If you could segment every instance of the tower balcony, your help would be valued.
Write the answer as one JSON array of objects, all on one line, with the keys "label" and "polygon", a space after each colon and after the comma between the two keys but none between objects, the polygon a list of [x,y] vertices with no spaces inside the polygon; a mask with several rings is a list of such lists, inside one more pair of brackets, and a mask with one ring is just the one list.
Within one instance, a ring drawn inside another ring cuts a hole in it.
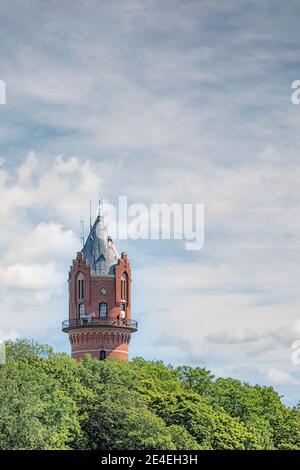
[{"label": "tower balcony", "polygon": [[138,322],[132,319],[103,318],[95,317],[87,314],[83,317],[74,319],[69,319],[62,322],[62,331],[67,333],[71,330],[76,329],[91,328],[119,328],[127,330],[130,330],[130,332],[136,332],[138,328]]}]

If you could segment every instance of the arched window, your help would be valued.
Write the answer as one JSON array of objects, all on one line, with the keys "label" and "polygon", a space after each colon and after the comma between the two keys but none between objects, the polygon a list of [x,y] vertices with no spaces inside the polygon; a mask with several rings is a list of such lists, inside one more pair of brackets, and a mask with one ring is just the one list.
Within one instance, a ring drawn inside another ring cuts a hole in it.
[{"label": "arched window", "polygon": [[128,300],[128,276],[126,272],[124,272],[121,277],[121,300],[127,302]]},{"label": "arched window", "polygon": [[99,317],[102,318],[106,318],[107,316],[107,303],[103,303],[103,302],[99,304]]},{"label": "arched window", "polygon": [[100,350],[100,352],[99,359],[101,360],[105,360],[106,358],[106,351],[104,350]]},{"label": "arched window", "polygon": [[84,308],[84,304],[80,303],[79,305],[78,303],[78,314],[79,318],[83,317],[85,312]]},{"label": "arched window", "polygon": [[81,273],[80,273],[77,278],[77,299],[79,300],[83,300],[84,298],[84,275]]}]

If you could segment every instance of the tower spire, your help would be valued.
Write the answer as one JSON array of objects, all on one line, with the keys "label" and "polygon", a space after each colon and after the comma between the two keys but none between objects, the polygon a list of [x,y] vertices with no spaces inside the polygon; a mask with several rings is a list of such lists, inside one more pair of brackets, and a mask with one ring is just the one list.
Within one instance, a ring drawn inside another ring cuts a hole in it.
[{"label": "tower spire", "polygon": [[97,216],[91,228],[86,240],[82,251],[91,268],[92,275],[99,276],[108,275],[112,274],[114,267],[120,258],[118,251],[109,233],[107,225],[104,222],[103,198],[99,195],[97,211]]}]

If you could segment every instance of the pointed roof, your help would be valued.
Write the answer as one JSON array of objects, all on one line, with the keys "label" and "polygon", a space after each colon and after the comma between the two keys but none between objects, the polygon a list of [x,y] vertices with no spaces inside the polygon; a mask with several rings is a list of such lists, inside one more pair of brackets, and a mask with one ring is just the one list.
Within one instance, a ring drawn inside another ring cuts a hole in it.
[{"label": "pointed roof", "polygon": [[114,267],[120,258],[116,247],[108,232],[107,226],[103,223],[103,217],[98,215],[82,250],[87,260],[91,267],[91,272],[92,276],[97,276],[114,275]]}]

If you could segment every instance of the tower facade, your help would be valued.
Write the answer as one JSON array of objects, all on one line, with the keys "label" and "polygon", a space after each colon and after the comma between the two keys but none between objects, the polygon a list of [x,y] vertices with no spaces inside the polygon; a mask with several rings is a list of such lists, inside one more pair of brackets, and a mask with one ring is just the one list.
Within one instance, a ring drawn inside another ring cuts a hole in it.
[{"label": "tower facade", "polygon": [[123,360],[128,360],[128,350],[131,334],[137,330],[137,322],[131,319],[131,269],[127,254],[124,252],[119,256],[117,249],[110,236],[101,216],[99,214],[90,232],[82,251],[78,252],[70,269],[69,276],[69,319],[63,322],[62,328],[69,336],[73,358],[80,359],[86,354],[90,354],[102,361],[111,355]]}]

